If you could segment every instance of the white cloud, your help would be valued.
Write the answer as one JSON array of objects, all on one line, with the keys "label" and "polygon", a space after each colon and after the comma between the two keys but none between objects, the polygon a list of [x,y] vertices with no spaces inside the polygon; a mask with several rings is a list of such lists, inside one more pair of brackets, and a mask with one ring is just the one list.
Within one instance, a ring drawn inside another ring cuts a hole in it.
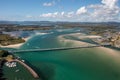
[{"label": "white cloud", "polygon": [[62,12],[60,12],[48,13],[40,15],[40,17],[51,18],[61,18],[65,17],[68,18],[73,17],[74,13],[73,11],[69,12],[66,12],[68,13]]},{"label": "white cloud", "polygon": [[61,12],[62,17],[65,13],[64,10],[63,12]]},{"label": "white cloud", "polygon": [[52,15],[52,13],[48,13],[40,15],[40,17],[51,17]]},{"label": "white cloud", "polygon": [[[34,16],[27,14],[29,15],[21,16],[9,16],[3,17],[5,16],[0,16],[1,20],[12,20],[10,19],[15,20],[21,20],[25,19],[26,20],[31,20],[29,19],[34,20],[60,20],[64,21],[62,20],[67,21],[68,19],[68,21],[72,20],[73,21],[91,21],[89,22],[93,21],[91,22],[98,21],[119,21],[120,23],[120,6],[118,5],[116,4],[118,4],[118,0],[100,0],[102,1],[98,4],[90,4],[92,5],[83,6],[73,11],[67,12],[66,11],[58,12],[59,11],[44,13],[40,14],[40,16]],[[62,0],[51,0],[51,2],[47,2],[43,3],[43,6],[52,6],[60,2]],[[65,8],[59,8],[62,10]]]},{"label": "white cloud", "polygon": [[116,4],[118,0],[102,0],[101,3],[102,3],[108,7],[111,8],[113,8]]},{"label": "white cloud", "polygon": [[51,18],[65,20],[72,20],[87,21],[94,21],[92,22],[97,21],[120,21],[120,7],[116,4],[118,0],[101,0],[101,3],[99,4],[93,4],[86,6],[81,7],[75,11],[68,12],[62,11],[64,12],[59,12],[47,13],[40,15],[40,17],[44,18],[48,19],[46,18]]},{"label": "white cloud", "polygon": [[32,18],[34,16],[28,15],[26,15],[26,18]]},{"label": "white cloud", "polygon": [[90,14],[91,18],[92,18],[97,21],[112,21],[119,20],[118,17],[120,10],[120,9],[116,4],[117,0],[102,0],[101,3],[103,4],[92,5],[88,6],[88,9],[92,9],[94,11],[90,13],[91,15]]},{"label": "white cloud", "polygon": [[74,13],[72,10],[70,13],[69,11],[66,15],[68,18],[73,17]]},{"label": "white cloud", "polygon": [[44,3],[43,6],[52,6],[54,4],[50,3]]},{"label": "white cloud", "polygon": [[56,16],[58,15],[58,12],[56,12],[54,13],[52,14]]},{"label": "white cloud", "polygon": [[55,2],[53,1],[51,2],[47,2],[43,3],[43,6],[49,7],[55,5]]},{"label": "white cloud", "polygon": [[52,17],[58,17],[59,15],[59,13],[58,12],[54,12],[52,15]]},{"label": "white cloud", "polygon": [[82,14],[86,13],[87,11],[86,7],[82,7],[78,9],[76,13],[77,14],[79,15]]},{"label": "white cloud", "polygon": [[40,15],[40,17],[44,17],[48,18],[52,17],[56,17],[60,14],[57,12],[53,12],[55,13],[48,13]]}]

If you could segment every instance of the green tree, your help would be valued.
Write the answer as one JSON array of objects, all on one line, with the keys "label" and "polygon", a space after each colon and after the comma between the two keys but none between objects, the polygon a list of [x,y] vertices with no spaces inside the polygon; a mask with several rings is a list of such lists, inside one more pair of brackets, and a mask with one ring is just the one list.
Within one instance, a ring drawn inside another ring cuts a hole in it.
[{"label": "green tree", "polygon": [[0,57],[5,57],[9,55],[9,52],[4,50],[0,50]]}]

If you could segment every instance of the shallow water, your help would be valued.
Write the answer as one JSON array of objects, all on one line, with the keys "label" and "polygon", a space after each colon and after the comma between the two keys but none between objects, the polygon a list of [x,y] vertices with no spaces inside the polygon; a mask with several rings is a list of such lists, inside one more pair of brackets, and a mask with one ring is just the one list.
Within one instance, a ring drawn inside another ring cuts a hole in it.
[{"label": "shallow water", "polygon": [[[97,48],[83,48],[81,49],[66,50],[56,51],[37,52],[15,53],[15,54],[23,59],[39,74],[41,79],[46,80],[120,80],[120,51],[115,51],[118,59],[117,59],[111,55],[108,54],[110,54],[109,51],[101,51],[101,49]],[[42,48],[64,47],[70,46],[72,46],[68,44],[64,45],[62,43],[60,44],[57,38],[60,34],[61,35],[69,33],[72,33],[72,30],[65,30],[62,32],[61,30],[60,32],[54,31],[55,32],[51,34],[41,35],[37,35],[35,36],[24,44],[20,49]],[[7,80],[36,80],[38,79],[34,79],[31,75],[25,68],[18,64],[17,67],[13,68],[8,68],[4,67],[4,72],[5,76],[3,76],[9,79]],[[18,69],[19,69],[19,73],[14,71]],[[76,30],[73,30],[73,34],[75,31]],[[38,80],[40,80],[39,78]]]}]

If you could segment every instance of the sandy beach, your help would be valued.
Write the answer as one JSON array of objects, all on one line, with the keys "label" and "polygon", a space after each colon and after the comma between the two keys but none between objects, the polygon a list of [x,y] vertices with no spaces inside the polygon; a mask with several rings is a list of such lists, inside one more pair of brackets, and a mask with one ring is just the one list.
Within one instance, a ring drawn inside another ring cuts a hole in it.
[{"label": "sandy beach", "polygon": [[[18,43],[20,44],[16,44],[5,46],[0,45],[1,48],[17,48],[21,47],[24,43]],[[31,37],[22,38],[25,40],[25,42],[29,40]]]},{"label": "sandy beach", "polygon": [[67,36],[71,36],[76,37],[80,39],[88,38],[92,39],[97,38],[101,38],[101,36],[95,35],[88,35],[81,33],[76,33],[72,34],[67,34]]},{"label": "sandy beach", "polygon": [[[59,36],[58,39],[59,40],[61,44],[66,45],[67,45],[68,42],[70,45],[70,42],[72,46],[81,46],[86,47],[84,46],[90,45],[91,45],[91,46],[96,44],[92,44],[85,42],[75,40],[67,39],[66,40],[65,36],[73,36],[79,38],[84,38],[84,37],[80,37],[80,34],[74,33],[76,34],[68,34]],[[119,61],[120,59],[119,60],[120,56],[119,51],[114,50],[109,48],[103,47],[96,47],[95,50],[100,52],[101,51],[106,53],[108,53],[103,55],[109,55],[111,57],[115,57],[113,58],[117,60],[115,61]],[[101,36],[93,36],[89,35],[91,36],[87,35],[85,37],[90,38],[98,38]],[[102,55],[100,54],[99,54],[97,55]]]},{"label": "sandy beach", "polygon": [[94,44],[93,44],[85,42],[75,40],[67,39],[64,37],[67,36],[77,37],[78,39],[81,38],[79,39],[84,38],[99,38],[101,36],[96,36],[92,35],[88,36],[89,35],[85,36],[87,35],[83,36],[85,34],[81,33],[75,33],[73,34],[68,34],[59,36],[58,39],[60,42],[60,43],[64,45],[71,44],[71,46],[83,46],[84,47],[89,45],[94,46],[96,45]]},{"label": "sandy beach", "polygon": [[24,44],[25,43],[18,43],[20,44],[16,44],[5,46],[0,46],[2,48],[18,48]]},{"label": "sandy beach", "polygon": [[27,40],[31,39],[31,37],[27,37],[25,38],[21,38],[24,39],[25,41],[29,41]]},{"label": "sandy beach", "polygon": [[117,58],[119,62],[120,58],[120,52],[106,47],[98,47],[95,49],[103,52],[108,53],[108,55],[114,57],[116,60]]}]

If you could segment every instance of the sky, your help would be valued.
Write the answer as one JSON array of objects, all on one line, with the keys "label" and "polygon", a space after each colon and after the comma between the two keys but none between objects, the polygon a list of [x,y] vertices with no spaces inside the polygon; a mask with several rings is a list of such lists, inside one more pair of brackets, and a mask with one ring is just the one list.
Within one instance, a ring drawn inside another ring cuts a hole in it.
[{"label": "sky", "polygon": [[84,22],[104,22],[113,21],[120,22],[120,0],[0,0],[0,20],[15,21],[72,21],[77,22],[75,21]]}]

